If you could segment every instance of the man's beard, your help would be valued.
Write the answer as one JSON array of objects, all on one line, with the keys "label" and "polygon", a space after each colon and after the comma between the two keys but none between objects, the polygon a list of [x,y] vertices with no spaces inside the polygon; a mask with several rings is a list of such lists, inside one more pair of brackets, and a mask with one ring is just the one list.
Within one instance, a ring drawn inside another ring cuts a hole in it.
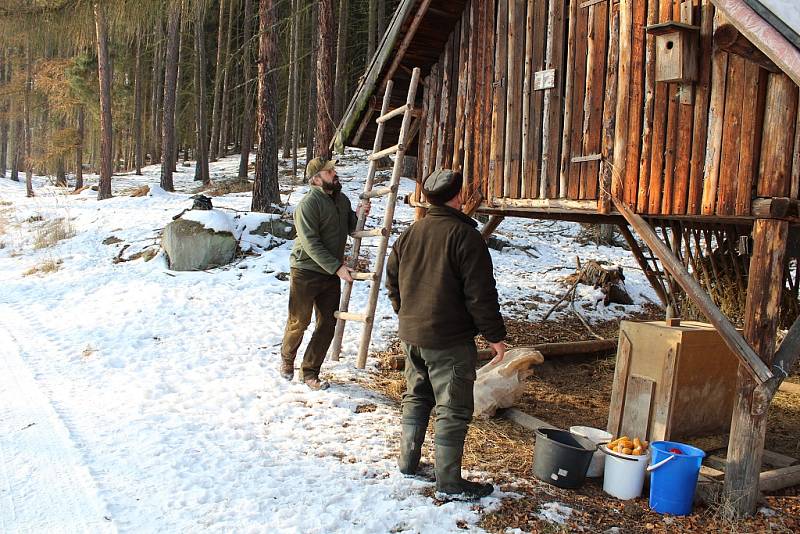
[{"label": "man's beard", "polygon": [[342,186],[339,180],[335,179],[331,184],[325,181],[322,181],[321,186],[324,191],[328,193],[337,192],[341,192]]}]

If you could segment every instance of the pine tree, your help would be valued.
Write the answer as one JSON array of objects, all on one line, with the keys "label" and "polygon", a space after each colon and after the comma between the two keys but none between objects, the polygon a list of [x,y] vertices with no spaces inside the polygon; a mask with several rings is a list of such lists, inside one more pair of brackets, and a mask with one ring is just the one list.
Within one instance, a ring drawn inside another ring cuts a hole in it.
[{"label": "pine tree", "polygon": [[258,147],[256,157],[256,165],[251,210],[264,213],[274,204],[279,202],[277,154],[278,150],[276,137],[277,129],[277,110],[276,106],[277,88],[277,76],[275,70],[277,63],[277,37],[275,28],[277,19],[273,0],[261,0],[259,8],[259,50],[258,73],[259,82],[258,99]]}]

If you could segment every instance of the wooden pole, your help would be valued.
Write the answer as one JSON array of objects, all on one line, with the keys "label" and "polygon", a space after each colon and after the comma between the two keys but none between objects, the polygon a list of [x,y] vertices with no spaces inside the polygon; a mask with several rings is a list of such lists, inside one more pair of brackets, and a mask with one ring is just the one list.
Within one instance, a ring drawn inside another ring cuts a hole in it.
[{"label": "wooden pole", "polygon": [[[773,361],[780,302],[788,231],[788,222],[771,219],[758,219],[755,224],[753,232],[754,246],[751,262],[746,305],[744,335],[762,361],[768,365]],[[724,486],[724,496],[738,516],[754,513],[758,498],[760,469],[767,423],[766,410],[768,399],[762,398],[756,383],[745,369],[740,366],[737,383],[737,395],[734,405],[728,453],[727,469]]]},{"label": "wooden pole", "polygon": [[[620,4],[619,25],[620,29],[619,42],[620,49],[619,56],[616,115],[622,125],[628,125],[628,108],[630,101],[630,90],[631,42],[631,5],[630,0],[622,0]],[[612,198],[622,199],[624,191],[624,178],[622,170],[626,169],[627,128],[620,127],[615,130],[614,153],[614,166],[621,171],[612,177],[611,192]]]}]

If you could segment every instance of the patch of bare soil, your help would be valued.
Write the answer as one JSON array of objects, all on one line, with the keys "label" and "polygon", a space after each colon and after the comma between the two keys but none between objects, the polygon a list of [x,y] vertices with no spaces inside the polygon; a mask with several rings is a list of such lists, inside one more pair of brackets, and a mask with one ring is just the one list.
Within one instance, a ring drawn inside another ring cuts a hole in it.
[{"label": "patch of bare soil", "polygon": [[[686,517],[663,516],[650,511],[647,496],[631,501],[620,501],[603,493],[601,481],[591,479],[579,490],[563,490],[537,480],[531,475],[534,439],[532,432],[504,419],[475,420],[471,425],[465,447],[464,468],[482,471],[505,491],[514,491],[522,496],[517,499],[505,499],[499,509],[484,515],[480,526],[491,532],[503,532],[513,527],[529,532],[605,532],[617,526],[620,532],[800,532],[800,500],[798,486],[765,497],[764,504],[771,509],[767,514],[759,513],[755,517],[733,521],[726,518],[724,506],[717,504],[698,504],[693,515]],[[615,355],[595,357],[565,357],[553,358],[536,367],[516,408],[563,428],[577,424],[604,428],[607,422],[614,370]],[[796,457],[800,456],[800,394],[779,392],[769,412],[766,447],[770,450]],[[507,320],[510,346],[592,339],[578,319],[571,315],[542,323]],[[402,372],[387,368],[363,381],[364,386],[377,390],[399,402],[404,388]],[[556,501],[572,508],[573,512],[562,526],[539,517],[543,505]],[[594,331],[606,338],[617,338],[619,321],[591,325]],[[709,452],[724,446],[728,436],[710,436],[695,443]],[[635,320],[654,320],[662,317],[662,312],[654,307],[629,318]],[[377,357],[388,364],[390,356],[403,354],[399,342],[395,342]],[[423,452],[428,461],[433,462],[431,425]]]}]

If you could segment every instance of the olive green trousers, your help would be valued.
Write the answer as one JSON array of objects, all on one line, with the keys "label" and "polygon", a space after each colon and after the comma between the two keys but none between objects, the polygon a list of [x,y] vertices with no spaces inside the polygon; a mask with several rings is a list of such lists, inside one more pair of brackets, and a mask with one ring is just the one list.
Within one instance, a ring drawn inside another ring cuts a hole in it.
[{"label": "olive green trousers", "polygon": [[322,364],[334,335],[336,320],[334,313],[338,308],[340,296],[340,278],[335,275],[328,275],[309,270],[291,268],[288,316],[281,348],[281,355],[284,362],[293,365],[299,347],[302,342],[304,334],[311,321],[312,309],[316,318],[315,328],[304,354],[301,370],[301,379],[318,378]]},{"label": "olive green trousers", "polygon": [[447,446],[459,446],[463,445],[474,408],[473,389],[476,373],[477,351],[473,341],[444,349],[428,349],[402,342],[406,356],[405,367],[406,390],[402,399],[402,424],[407,425],[427,426],[431,411],[435,406],[435,443]]}]

